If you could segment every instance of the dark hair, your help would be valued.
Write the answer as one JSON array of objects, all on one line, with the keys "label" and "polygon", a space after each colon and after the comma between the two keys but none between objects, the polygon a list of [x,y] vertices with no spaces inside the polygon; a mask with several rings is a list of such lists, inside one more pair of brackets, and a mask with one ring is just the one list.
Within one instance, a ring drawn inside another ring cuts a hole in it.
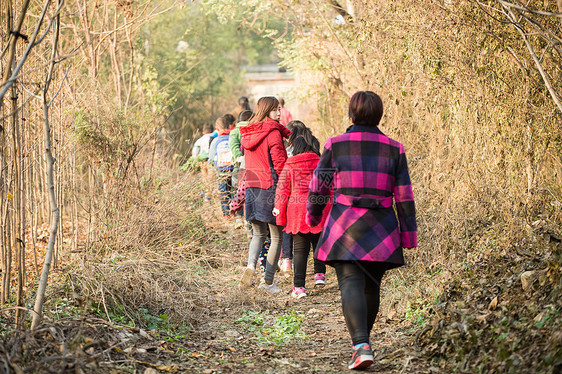
[{"label": "dark hair", "polygon": [[303,136],[297,136],[293,141],[291,145],[292,145],[292,155],[294,156],[302,153],[309,152],[314,152],[318,154],[314,149],[313,145],[308,142]]},{"label": "dark hair", "polygon": [[268,117],[271,112],[279,107],[279,103],[278,99],[272,96],[266,96],[260,98],[256,104],[253,114],[249,121],[251,124],[263,121],[267,117]]},{"label": "dark hair", "polygon": [[235,118],[232,114],[228,113],[223,116],[225,119],[228,125],[230,126],[235,123]]},{"label": "dark hair", "polygon": [[203,126],[203,132],[205,133],[209,133],[213,132],[213,125],[210,123],[205,123]]},{"label": "dark hair", "polygon": [[353,124],[358,124],[372,126],[378,126],[383,114],[383,104],[381,99],[378,95],[371,91],[358,91],[351,97],[349,105],[349,118],[352,120]]},{"label": "dark hair", "polygon": [[302,121],[298,120],[293,120],[289,122],[286,127],[292,132],[294,132],[296,127],[302,128],[300,129],[307,128],[305,124]]},{"label": "dark hair", "polygon": [[280,105],[283,106],[285,105],[285,100],[282,98],[280,98],[279,101]]},{"label": "dark hair", "polygon": [[[317,138],[313,136],[311,131],[302,121],[296,120],[288,122],[287,127],[292,133],[288,139],[288,143],[294,147],[293,143],[295,139],[299,137],[303,137],[307,144],[311,145],[313,152],[320,154],[320,144]],[[293,149],[293,155],[297,154]]]},{"label": "dark hair", "polygon": [[247,97],[243,96],[241,96],[238,100],[238,105],[240,105],[243,109],[248,110],[250,110],[249,101]]},{"label": "dark hair", "polygon": [[224,116],[218,118],[215,123],[215,127],[219,130],[228,130],[230,126],[229,126],[227,121]]},{"label": "dark hair", "polygon": [[248,121],[251,117],[253,113],[252,112],[251,110],[243,110],[238,116],[238,122]]}]

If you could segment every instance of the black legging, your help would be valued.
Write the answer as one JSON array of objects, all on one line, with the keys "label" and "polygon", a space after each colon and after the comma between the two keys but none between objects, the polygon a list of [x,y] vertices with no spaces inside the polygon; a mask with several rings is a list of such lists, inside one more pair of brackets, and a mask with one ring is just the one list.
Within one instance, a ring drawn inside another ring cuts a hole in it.
[{"label": "black legging", "polygon": [[343,312],[348,330],[351,336],[353,344],[369,343],[369,336],[379,309],[380,297],[380,285],[387,266],[383,263],[360,261],[349,262],[340,261],[333,264],[337,274],[338,282],[341,294]]},{"label": "black legging", "polygon": [[[304,234],[301,233],[293,235],[293,254],[294,276],[294,287],[305,287],[305,283],[307,264],[308,259],[311,247],[315,249],[319,239],[320,233],[315,234],[309,233]],[[314,259],[314,273],[326,273],[326,265],[322,262]]]}]

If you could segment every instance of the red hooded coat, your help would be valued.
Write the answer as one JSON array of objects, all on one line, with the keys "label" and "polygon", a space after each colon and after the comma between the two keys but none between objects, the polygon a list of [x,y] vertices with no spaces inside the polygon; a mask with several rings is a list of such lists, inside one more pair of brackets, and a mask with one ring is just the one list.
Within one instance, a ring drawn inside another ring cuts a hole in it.
[{"label": "red hooded coat", "polygon": [[306,152],[288,158],[282,172],[277,186],[275,200],[275,206],[279,211],[276,221],[278,225],[285,226],[284,231],[290,234],[304,233],[320,233],[330,210],[325,208],[322,220],[317,226],[311,227],[305,223],[305,219],[307,212],[306,206],[309,189],[309,183],[320,158],[315,152]]},{"label": "red hooded coat", "polygon": [[287,159],[287,155],[283,141],[283,138],[287,138],[291,134],[290,130],[273,120],[267,118],[264,121],[251,124],[240,128],[241,137],[241,144],[244,149],[245,167],[247,171],[246,178],[246,188],[252,188],[269,189],[273,184],[271,165],[279,177]]}]

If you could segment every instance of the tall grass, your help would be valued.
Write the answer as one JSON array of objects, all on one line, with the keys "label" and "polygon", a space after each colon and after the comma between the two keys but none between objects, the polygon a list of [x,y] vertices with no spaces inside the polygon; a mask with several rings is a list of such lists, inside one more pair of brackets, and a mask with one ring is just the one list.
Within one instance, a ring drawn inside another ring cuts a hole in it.
[{"label": "tall grass", "polygon": [[215,255],[217,236],[215,229],[205,224],[202,217],[209,215],[209,206],[205,206],[202,193],[207,187],[199,175],[188,172],[177,179],[171,180],[159,189],[131,204],[128,208],[118,212],[108,221],[106,234],[94,241],[80,260],[73,263],[76,267],[72,281],[78,292],[93,303],[94,308],[104,317],[111,319],[119,318],[120,323],[131,323],[141,327],[146,324],[146,315],[158,316],[166,314],[168,322],[181,325],[189,325],[197,320],[207,300],[202,290],[207,289],[202,272],[223,265]]}]

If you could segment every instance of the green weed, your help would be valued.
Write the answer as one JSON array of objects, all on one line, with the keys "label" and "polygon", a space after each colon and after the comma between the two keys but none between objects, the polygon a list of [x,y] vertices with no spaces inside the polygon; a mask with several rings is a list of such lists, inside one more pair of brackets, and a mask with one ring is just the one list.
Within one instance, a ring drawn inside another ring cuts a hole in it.
[{"label": "green weed", "polygon": [[74,300],[70,299],[66,297],[58,297],[51,300],[46,305],[45,309],[45,313],[49,315],[52,319],[60,319],[80,315],[82,311],[75,303]]},{"label": "green weed", "polygon": [[548,305],[547,310],[543,315],[541,319],[535,323],[536,328],[541,328],[544,326],[553,325],[558,319],[562,310],[560,307],[555,309],[552,305]]},{"label": "green weed", "polygon": [[100,303],[92,303],[92,310],[102,318],[110,318],[114,323],[131,327],[135,327],[135,322],[128,316],[123,305],[117,305],[112,308],[107,309]]},{"label": "green weed", "polygon": [[169,324],[167,320],[169,314],[163,314],[156,316],[149,313],[147,309],[143,308],[139,308],[139,313],[147,328],[151,330],[166,330],[169,328]]},{"label": "green weed", "polygon": [[248,333],[254,335],[252,338],[263,344],[285,345],[296,340],[303,340],[307,339],[306,334],[301,331],[303,319],[300,315],[293,310],[289,311],[291,312],[275,317],[270,316],[269,311],[260,312],[246,311],[244,316],[238,319],[237,323],[244,325]]},{"label": "green weed", "polygon": [[430,307],[429,302],[425,300],[418,299],[412,303],[408,303],[408,305],[405,314],[405,318],[410,321],[414,324],[420,327],[425,327],[428,323],[428,314]]}]

